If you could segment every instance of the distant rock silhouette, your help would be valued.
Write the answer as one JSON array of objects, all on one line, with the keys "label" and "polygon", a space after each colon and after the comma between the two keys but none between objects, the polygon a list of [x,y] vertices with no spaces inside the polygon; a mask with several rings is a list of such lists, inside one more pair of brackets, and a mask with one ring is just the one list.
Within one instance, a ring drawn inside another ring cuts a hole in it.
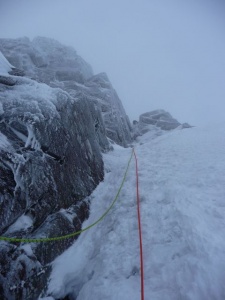
[{"label": "distant rock silhouette", "polygon": [[180,126],[182,128],[188,128],[193,127],[186,123],[182,124],[172,117],[170,113],[162,109],[158,109],[153,111],[141,114],[139,118],[139,122],[135,121],[133,122],[134,132],[135,136],[144,134],[145,133],[156,128],[160,129],[165,131],[172,130]]}]

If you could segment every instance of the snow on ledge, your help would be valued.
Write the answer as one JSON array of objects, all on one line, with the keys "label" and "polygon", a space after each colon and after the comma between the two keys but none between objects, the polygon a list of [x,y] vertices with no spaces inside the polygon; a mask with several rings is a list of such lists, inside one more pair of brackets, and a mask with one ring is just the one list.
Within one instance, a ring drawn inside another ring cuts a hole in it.
[{"label": "snow on ledge", "polygon": [[14,224],[11,225],[7,231],[6,234],[12,233],[16,231],[23,230],[25,230],[31,227],[32,225],[33,227],[33,221],[30,217],[26,215],[23,215],[19,217]]}]

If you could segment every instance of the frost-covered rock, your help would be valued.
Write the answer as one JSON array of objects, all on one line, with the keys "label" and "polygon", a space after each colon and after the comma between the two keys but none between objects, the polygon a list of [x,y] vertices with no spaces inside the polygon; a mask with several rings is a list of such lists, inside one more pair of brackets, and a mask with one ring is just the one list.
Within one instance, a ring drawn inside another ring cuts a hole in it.
[{"label": "frost-covered rock", "polygon": [[142,114],[139,118],[139,122],[135,121],[134,120],[133,125],[134,135],[141,135],[147,132],[152,130],[156,131],[158,136],[160,134],[160,130],[162,130],[166,131],[174,129],[180,126],[182,128],[190,128],[191,126],[187,123],[182,124],[172,117],[171,114],[162,109],[158,109],[160,110],[156,110]]},{"label": "frost-covered rock", "polygon": [[87,101],[95,103],[99,108],[101,110],[106,130],[107,137],[109,138],[118,144],[125,147],[132,142],[132,130],[129,118],[127,116],[121,101],[118,96],[110,81],[105,73],[101,73],[91,77],[82,84],[73,80],[68,79],[68,78],[59,82],[59,81],[52,83],[52,86],[59,87],[64,90],[68,92],[72,96],[78,98],[85,98]]},{"label": "frost-covered rock", "polygon": [[73,48],[67,47],[52,39],[41,37],[37,37],[31,41],[27,38],[11,39],[0,39],[0,49],[10,63],[19,69],[24,70],[27,77],[35,79],[36,81],[43,82],[52,87],[58,87],[68,92],[72,97],[79,98],[85,98],[88,102],[93,102],[101,108],[107,135],[110,139],[119,144],[125,146],[132,142],[131,127],[129,119],[117,94],[105,73],[102,73],[94,76],[91,67],[79,56]]},{"label": "frost-covered rock", "polygon": [[8,75],[23,76],[24,74],[24,72],[16,68],[10,64],[4,56],[0,50],[0,83],[11,86],[15,84],[15,80],[14,80]]},{"label": "frost-covered rock", "polygon": [[90,78],[84,85],[89,88],[89,93],[92,98],[100,104],[101,109],[104,121],[106,128],[106,132],[108,137],[117,143],[123,146],[128,146],[126,145],[132,142],[131,129],[131,125],[129,119],[117,94],[105,73],[100,73]]},{"label": "frost-covered rock", "polygon": [[26,76],[45,83],[50,84],[55,81],[62,81],[67,79],[71,79],[80,82],[84,82],[85,80],[93,75],[91,66],[80,57],[72,47],[68,47],[61,44],[56,40],[43,37],[34,38],[31,42],[27,37],[23,38],[13,39],[0,39],[0,49],[4,55],[12,65],[19,69],[24,70]]},{"label": "frost-covered rock", "polygon": [[151,112],[143,113],[145,114],[140,115],[139,120],[141,123],[154,125],[164,130],[170,130],[175,128],[179,126],[180,124],[177,120],[172,117],[171,114],[161,109],[160,110],[156,110]]},{"label": "frost-covered rock", "polygon": [[[121,102],[105,73],[93,76],[91,68],[72,48],[63,46],[55,40],[44,38],[37,38],[31,41],[27,38],[20,39],[0,39],[0,49],[3,53],[0,57],[0,235],[11,237],[36,238],[60,236],[79,230],[84,219],[88,216],[89,200],[88,196],[103,178],[103,164],[101,153],[110,149],[107,136],[119,144],[125,146],[132,141],[130,124]],[[55,242],[31,244],[0,242],[0,261],[1,265],[0,284],[0,299],[37,299],[40,292],[45,286],[50,269],[49,263],[66,249],[73,242],[74,238]]]},{"label": "frost-covered rock", "polygon": [[[61,236],[79,230],[83,221],[88,215],[88,196],[103,178],[103,163],[100,150],[104,151],[109,148],[100,108],[94,101],[90,101],[81,95],[73,97],[61,89],[49,86],[24,77],[17,77],[3,74],[2,78],[8,78],[14,83],[10,85],[0,82],[0,235],[12,237],[34,238]],[[0,260],[1,264],[0,287],[0,299],[37,299],[40,292],[45,286],[50,267],[46,266],[73,242],[74,238],[56,242],[31,244],[29,245],[0,242]]]}]

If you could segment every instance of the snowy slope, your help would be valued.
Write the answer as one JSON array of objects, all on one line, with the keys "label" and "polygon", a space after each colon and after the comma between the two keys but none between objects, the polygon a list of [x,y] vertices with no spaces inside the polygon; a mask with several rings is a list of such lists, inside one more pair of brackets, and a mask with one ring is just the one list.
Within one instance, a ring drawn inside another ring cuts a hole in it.
[{"label": "snowy slope", "polygon": [[[225,125],[214,128],[195,128],[170,132],[154,138],[150,132],[140,138],[139,142],[135,147],[139,162],[139,172],[143,234],[144,261],[145,273],[145,300],[220,300],[225,299],[225,159]],[[76,242],[64,253],[53,262],[53,270],[48,288],[48,295],[57,298],[70,294],[71,299],[84,300],[119,300],[136,300],[140,299],[139,251],[138,229],[136,211],[135,180],[134,160],[133,160],[123,189],[116,205],[107,217],[98,225],[82,234]],[[117,146],[113,152],[104,155],[106,172],[105,180],[99,185],[91,196],[92,201],[90,218],[83,224],[83,228],[92,223],[105,211],[112,201],[118,188],[131,153],[131,149],[124,149]]]}]

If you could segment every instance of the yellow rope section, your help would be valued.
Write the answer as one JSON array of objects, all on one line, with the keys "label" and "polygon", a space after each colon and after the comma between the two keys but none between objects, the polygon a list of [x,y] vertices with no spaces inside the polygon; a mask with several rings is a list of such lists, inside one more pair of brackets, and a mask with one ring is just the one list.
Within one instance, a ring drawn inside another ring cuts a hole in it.
[{"label": "yellow rope section", "polygon": [[103,214],[102,216],[93,223],[85,228],[80,230],[63,236],[47,238],[17,238],[11,237],[13,238],[8,237],[0,236],[0,240],[4,240],[10,242],[18,242],[31,243],[46,242],[57,241],[73,237],[93,227],[103,220],[103,218],[107,215],[114,205],[118,198],[124,184],[127,174],[130,164],[133,154],[133,150],[132,152],[129,160],[124,174],[123,179],[118,190],[116,195],[113,201],[109,207]]}]

